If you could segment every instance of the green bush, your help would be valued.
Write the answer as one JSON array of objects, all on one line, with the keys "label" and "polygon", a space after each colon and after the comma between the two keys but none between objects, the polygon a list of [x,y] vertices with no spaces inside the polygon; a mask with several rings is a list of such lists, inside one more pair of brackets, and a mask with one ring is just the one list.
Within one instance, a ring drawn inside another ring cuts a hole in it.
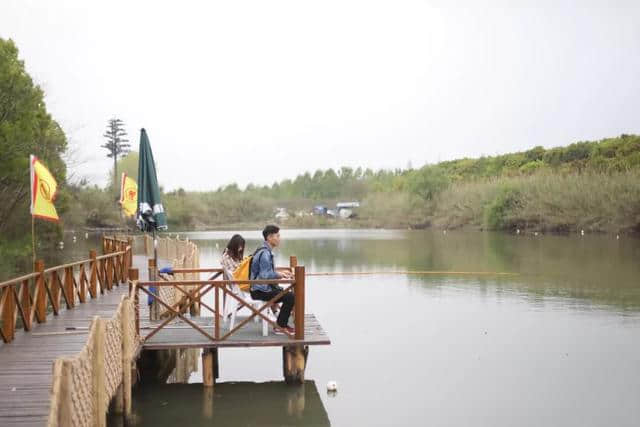
[{"label": "green bush", "polygon": [[508,186],[503,188],[491,202],[485,206],[484,213],[484,221],[486,228],[493,230],[510,229],[517,223],[516,217],[517,211],[521,204],[521,194],[519,190],[511,186]]}]

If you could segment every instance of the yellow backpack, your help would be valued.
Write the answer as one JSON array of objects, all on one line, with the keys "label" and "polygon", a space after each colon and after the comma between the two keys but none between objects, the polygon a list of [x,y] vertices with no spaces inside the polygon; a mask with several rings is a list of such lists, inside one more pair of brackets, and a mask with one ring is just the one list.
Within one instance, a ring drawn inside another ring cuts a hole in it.
[{"label": "yellow backpack", "polygon": [[[253,256],[251,255],[244,258],[233,273],[233,279],[240,280],[249,280],[250,271],[251,263]],[[245,292],[249,292],[250,286],[249,284],[239,284],[239,289]]]},{"label": "yellow backpack", "polygon": [[[259,247],[253,254],[246,257],[242,260],[236,269],[232,274],[234,280],[250,280],[251,265],[253,257],[260,253],[264,247]],[[239,284],[239,289],[245,292],[250,292],[250,284]]]}]

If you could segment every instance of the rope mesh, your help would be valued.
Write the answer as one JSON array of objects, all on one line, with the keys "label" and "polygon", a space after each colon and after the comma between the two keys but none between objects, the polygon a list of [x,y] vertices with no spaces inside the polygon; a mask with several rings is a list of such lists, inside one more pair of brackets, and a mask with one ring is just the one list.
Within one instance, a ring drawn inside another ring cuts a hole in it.
[{"label": "rope mesh", "polygon": [[105,331],[105,349],[104,356],[105,378],[105,399],[107,399],[104,405],[108,405],[111,397],[115,394],[116,390],[122,379],[122,330],[121,323],[120,306],[114,317],[106,322]]},{"label": "rope mesh", "polygon": [[[170,260],[173,269],[184,268],[199,268],[199,253],[197,245],[188,240],[173,239],[168,238],[158,238],[158,257]],[[161,299],[170,306],[173,306],[186,297],[183,293],[173,287],[165,286],[160,286],[157,291]],[[199,280],[199,274],[197,273],[176,273],[171,280]],[[169,310],[161,304],[153,303],[157,305],[158,316],[162,317],[170,314]],[[195,286],[182,286],[182,289],[188,292],[192,290]]]},{"label": "rope mesh", "polygon": [[[51,405],[48,426],[53,427],[66,427],[65,423],[60,424],[59,419],[63,412],[68,415],[72,427],[87,427],[95,425],[94,414],[94,384],[96,372],[94,374],[94,357],[102,358],[101,362],[104,369],[104,375],[102,383],[104,388],[102,407],[106,409],[122,381],[123,375],[123,339],[129,339],[132,344],[132,351],[136,348],[139,338],[136,331],[134,306],[129,297],[123,297],[113,318],[104,321],[104,344],[99,354],[93,354],[96,346],[97,322],[92,322],[87,341],[82,349],[77,355],[60,359],[67,364],[67,374],[69,378],[55,379],[52,391]],[[123,325],[123,313],[126,309],[128,313],[128,323]],[[68,405],[66,412],[60,409],[62,405]],[[67,380],[68,389],[61,384]]]},{"label": "rope mesh", "polygon": [[95,328],[92,328],[86,345],[76,357],[72,359],[70,368],[71,372],[70,385],[71,399],[71,421],[73,427],[88,427],[94,425],[94,402],[92,397],[93,393],[93,368],[92,363],[95,334]]}]

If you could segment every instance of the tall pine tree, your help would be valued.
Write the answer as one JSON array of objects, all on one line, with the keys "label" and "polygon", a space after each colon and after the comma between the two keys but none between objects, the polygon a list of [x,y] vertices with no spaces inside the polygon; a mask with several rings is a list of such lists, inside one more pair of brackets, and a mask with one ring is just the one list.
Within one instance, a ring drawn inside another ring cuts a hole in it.
[{"label": "tall pine tree", "polygon": [[108,141],[100,147],[104,148],[108,150],[107,158],[113,158],[114,165],[113,178],[114,197],[118,200],[118,184],[119,182],[117,170],[117,164],[118,156],[128,154],[130,147],[129,140],[126,139],[127,133],[124,128],[124,123],[121,119],[113,118],[108,120],[106,133],[103,135]]}]

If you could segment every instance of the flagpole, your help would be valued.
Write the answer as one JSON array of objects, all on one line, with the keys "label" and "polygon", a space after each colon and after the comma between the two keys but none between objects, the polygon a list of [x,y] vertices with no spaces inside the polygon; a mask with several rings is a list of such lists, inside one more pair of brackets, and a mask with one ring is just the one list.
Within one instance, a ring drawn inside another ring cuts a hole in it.
[{"label": "flagpole", "polygon": [[32,233],[32,249],[33,261],[35,264],[36,259],[36,255],[35,238],[35,219],[33,215],[32,216],[32,225],[31,229]]}]

